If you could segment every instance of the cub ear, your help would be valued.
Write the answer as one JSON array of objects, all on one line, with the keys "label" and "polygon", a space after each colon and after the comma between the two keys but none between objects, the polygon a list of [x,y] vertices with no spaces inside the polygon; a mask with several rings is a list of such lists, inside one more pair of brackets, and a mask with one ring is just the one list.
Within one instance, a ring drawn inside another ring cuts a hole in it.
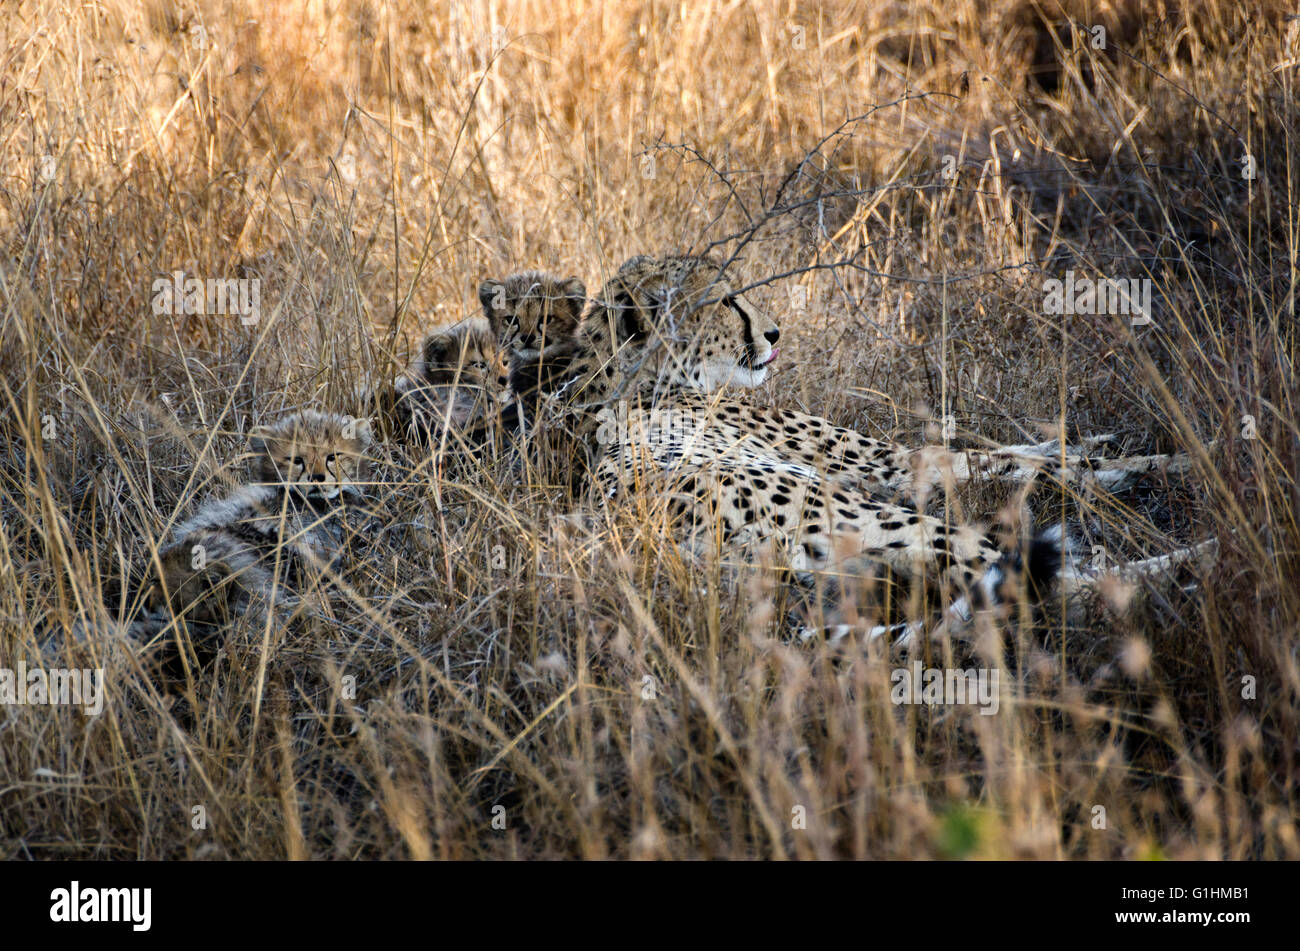
[{"label": "cub ear", "polygon": [[347,417],[343,432],[345,438],[355,441],[361,450],[369,448],[373,442],[373,430],[370,420],[366,418],[359,419]]},{"label": "cub ear", "polygon": [[586,287],[582,280],[575,276],[571,276],[563,281],[560,288],[561,293],[576,313],[580,313],[585,305],[587,294]]},{"label": "cub ear", "polygon": [[448,362],[451,344],[454,338],[445,332],[437,331],[427,337],[421,349],[422,359],[426,367],[442,366]]},{"label": "cub ear", "polygon": [[248,437],[249,449],[251,452],[261,454],[269,452],[269,443],[271,439],[271,432],[269,427],[265,425],[258,425],[251,430]]},{"label": "cub ear", "polygon": [[485,316],[491,321],[495,313],[505,310],[507,302],[505,286],[500,280],[486,279],[479,284],[478,294]]},{"label": "cub ear", "polygon": [[499,339],[503,339],[506,332],[506,322],[509,303],[505,286],[503,282],[491,279],[486,279],[479,286],[479,299],[488,322],[491,333]]}]

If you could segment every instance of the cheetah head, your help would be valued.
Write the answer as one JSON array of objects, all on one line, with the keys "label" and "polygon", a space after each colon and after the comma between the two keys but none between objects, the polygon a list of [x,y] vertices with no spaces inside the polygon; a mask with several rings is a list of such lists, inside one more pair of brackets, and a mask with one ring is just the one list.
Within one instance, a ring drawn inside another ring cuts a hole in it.
[{"label": "cheetah head", "polygon": [[728,384],[751,387],[763,384],[778,353],[779,328],[766,312],[732,288],[725,276],[723,265],[709,257],[673,256],[656,259],[644,256],[630,259],[605,286],[600,297],[625,365],[643,362],[639,374],[652,373],[658,381],[711,391]]},{"label": "cheetah head", "polygon": [[462,387],[500,396],[507,382],[504,356],[488,323],[481,318],[467,318],[447,328],[430,334],[422,345],[420,355],[406,376],[407,388],[417,385]]},{"label": "cheetah head", "polygon": [[431,433],[447,423],[460,429],[493,412],[506,400],[508,380],[505,358],[486,320],[475,316],[430,334],[423,343],[418,357],[394,385],[394,409],[398,419],[413,427],[413,433]]},{"label": "cheetah head", "polygon": [[537,358],[546,347],[569,339],[577,328],[586,302],[586,287],[576,276],[562,279],[537,271],[526,271],[513,274],[501,280],[490,279],[483,281],[479,288],[479,298],[492,331],[508,355],[524,360]]},{"label": "cheetah head", "polygon": [[369,422],[338,414],[304,411],[284,417],[272,424],[258,427],[250,435],[250,448],[255,454],[254,475],[261,483],[286,485],[293,493],[307,500],[333,500],[344,494],[361,495],[368,468],[365,455],[372,438]]}]

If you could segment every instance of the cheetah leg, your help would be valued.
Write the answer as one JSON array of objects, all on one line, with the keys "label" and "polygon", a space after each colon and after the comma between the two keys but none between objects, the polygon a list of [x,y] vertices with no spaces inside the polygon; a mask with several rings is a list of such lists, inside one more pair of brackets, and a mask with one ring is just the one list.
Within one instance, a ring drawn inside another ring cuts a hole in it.
[{"label": "cheetah leg", "polygon": [[1218,539],[1212,537],[1195,545],[1183,547],[1166,554],[1124,564],[1111,569],[1073,573],[1063,577],[1067,600],[1087,604],[1096,599],[1099,587],[1111,581],[1117,580],[1130,583],[1167,581],[1183,566],[1194,566],[1200,570],[1208,569],[1217,561],[1219,549]]},{"label": "cheetah leg", "polygon": [[[997,451],[1021,455],[1045,457],[1059,457],[1061,444],[1057,437],[1047,441],[1035,444],[1018,444],[999,446]],[[1093,454],[1100,448],[1113,443],[1117,437],[1113,434],[1101,434],[1096,436],[1084,437],[1079,445],[1066,444],[1066,457]]]},{"label": "cheetah leg", "polygon": [[[894,646],[909,650],[916,642],[916,637],[924,627],[921,621],[911,621],[887,625],[876,625],[866,630],[864,634],[865,639],[869,642],[883,638]],[[802,642],[807,642],[814,639],[823,640],[832,645],[837,644],[855,633],[858,629],[854,624],[841,623],[819,628],[801,624],[796,634]]]},{"label": "cheetah leg", "polygon": [[1159,472],[1169,475],[1185,475],[1191,471],[1190,457],[1182,452],[1173,454],[1129,457],[1096,460],[1092,467],[1081,471],[1082,484],[1086,487],[1095,486],[1109,492],[1117,492],[1132,486],[1149,474]]},{"label": "cheetah leg", "polygon": [[[1196,565],[1203,569],[1213,564],[1217,558],[1219,544],[1217,539],[1211,538],[1198,544],[1103,571],[1080,571],[1067,556],[1057,577],[1064,590],[1068,609],[1076,610],[1096,604],[1100,597],[1099,587],[1114,579],[1131,583],[1169,581],[1181,567]],[[975,602],[987,605],[998,602],[997,590],[1005,576],[1001,566],[993,565],[977,581],[973,596],[962,595],[951,602],[930,632],[931,639],[963,636],[975,618]],[[862,632],[868,641],[883,639],[907,653],[918,645],[927,628],[926,622],[918,621],[876,625]],[[824,637],[833,644],[854,632],[854,625],[835,624],[820,630],[802,628],[799,635],[806,640],[814,636]]]},{"label": "cheetah leg", "polygon": [[1160,472],[1170,475],[1184,474],[1190,470],[1190,460],[1185,453],[1099,459],[1083,457],[1067,458],[1063,470],[1058,459],[1023,457],[1013,459],[1014,468],[1008,473],[997,474],[998,478],[1008,481],[1025,482],[1043,474],[1068,486],[1089,489],[1095,488],[1114,493],[1129,488],[1148,475]]},{"label": "cheetah leg", "polygon": [[[1032,585],[1041,587],[1077,575],[1072,546],[1061,525],[1040,531],[1030,543],[1028,550],[1021,552],[1010,551],[998,553],[997,559],[989,563],[986,548],[979,551],[985,568],[977,577],[971,578],[969,566],[955,565],[951,568],[960,568],[961,579],[950,567],[950,577],[964,585],[967,593],[958,596],[945,608],[939,623],[931,633],[931,638],[960,637],[969,627],[978,609],[1000,603],[1005,599],[1004,585],[1012,574],[1026,576]],[[891,632],[896,645],[907,651],[916,645],[925,628],[922,622],[911,622],[903,632]]]},{"label": "cheetah leg", "polygon": [[1010,481],[1028,481],[1043,472],[1067,485],[1117,492],[1129,488],[1150,474],[1185,475],[1191,471],[1190,458],[1186,452],[1110,457],[1096,455],[1098,450],[1114,442],[1116,437],[1110,433],[1085,438],[1079,447],[1065,445],[1064,471],[1061,464],[1059,439],[1032,446],[1008,446],[978,454],[973,467],[968,464],[968,472],[986,471],[992,476]]},{"label": "cheetah leg", "polygon": [[1100,458],[1080,454],[1066,455],[1064,468],[1059,457],[1018,451],[1022,448],[1037,449],[1041,447],[1007,447],[995,450],[950,452],[928,447],[911,453],[911,465],[888,483],[890,489],[911,490],[922,483],[937,486],[949,483],[959,487],[977,477],[1024,484],[1043,476],[1077,489],[1099,489],[1109,492],[1117,492],[1129,488],[1148,475],[1162,472],[1171,476],[1190,472],[1190,460],[1186,453]]},{"label": "cheetah leg", "polygon": [[[1000,563],[1004,556],[988,539],[967,526],[947,527],[941,520],[906,509],[887,507],[879,511],[879,517],[858,526],[855,535],[841,534],[825,557],[809,560],[796,548],[791,565],[806,586],[819,573],[826,578],[823,607],[829,610],[828,618],[839,613],[839,601],[854,599],[848,579],[867,580],[884,564],[901,576],[927,575],[931,580],[943,578],[971,593],[977,603],[994,601],[1003,576]],[[875,625],[865,629],[850,623],[840,623],[837,616],[827,624],[800,626],[799,635],[804,641],[818,636],[834,644],[855,631],[864,635],[868,641],[883,639],[906,651],[916,644],[927,623],[921,620]],[[960,598],[948,612],[968,613],[966,598]],[[856,552],[844,551],[845,545],[854,545]]]},{"label": "cheetah leg", "polygon": [[1170,573],[1183,565],[1195,562],[1202,567],[1211,567],[1218,559],[1219,542],[1217,538],[1210,538],[1196,545],[1184,547],[1168,554],[1126,564],[1117,570],[1123,577],[1136,580],[1141,578],[1157,576]]},{"label": "cheetah leg", "polygon": [[[1212,538],[1196,545],[1178,549],[1170,553],[1129,563],[1107,571],[1082,571],[1067,557],[1057,578],[1065,595],[1067,610],[1075,611],[1096,604],[1100,597],[1099,586],[1110,580],[1117,579],[1131,583],[1171,579],[1176,570],[1195,562],[1205,569],[1217,559],[1218,541]],[[943,619],[933,633],[933,637],[959,636],[968,628],[975,615],[968,597],[957,598],[945,611]],[[994,603],[992,588],[996,587],[998,568],[993,568],[981,582],[984,603]],[[992,585],[987,584],[990,578],[995,579]]]}]

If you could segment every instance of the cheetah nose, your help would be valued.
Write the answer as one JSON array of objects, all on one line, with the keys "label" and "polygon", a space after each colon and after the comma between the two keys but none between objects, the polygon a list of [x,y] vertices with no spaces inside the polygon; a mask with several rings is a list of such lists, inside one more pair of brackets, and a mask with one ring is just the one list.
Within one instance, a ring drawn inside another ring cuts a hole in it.
[{"label": "cheetah nose", "polygon": [[508,377],[504,376],[500,376],[496,379],[498,379],[498,383],[502,386],[508,385]]},{"label": "cheetah nose", "polygon": [[309,476],[309,481],[316,482],[326,482],[326,475],[322,473],[314,473]]},{"label": "cheetah nose", "polygon": [[779,329],[774,328],[764,332],[763,335],[768,342],[774,345],[778,341],[780,334]]}]

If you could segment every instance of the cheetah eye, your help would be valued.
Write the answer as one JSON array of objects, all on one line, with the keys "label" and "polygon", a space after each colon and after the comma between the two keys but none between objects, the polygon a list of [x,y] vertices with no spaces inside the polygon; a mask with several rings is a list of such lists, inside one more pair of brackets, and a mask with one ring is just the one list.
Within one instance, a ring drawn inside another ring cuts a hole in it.
[{"label": "cheetah eye", "polygon": [[306,469],[305,462],[303,457],[294,457],[291,461],[291,466]]},{"label": "cheetah eye", "polygon": [[327,455],[325,459],[326,464],[333,464],[336,460],[338,454],[332,452]]}]

